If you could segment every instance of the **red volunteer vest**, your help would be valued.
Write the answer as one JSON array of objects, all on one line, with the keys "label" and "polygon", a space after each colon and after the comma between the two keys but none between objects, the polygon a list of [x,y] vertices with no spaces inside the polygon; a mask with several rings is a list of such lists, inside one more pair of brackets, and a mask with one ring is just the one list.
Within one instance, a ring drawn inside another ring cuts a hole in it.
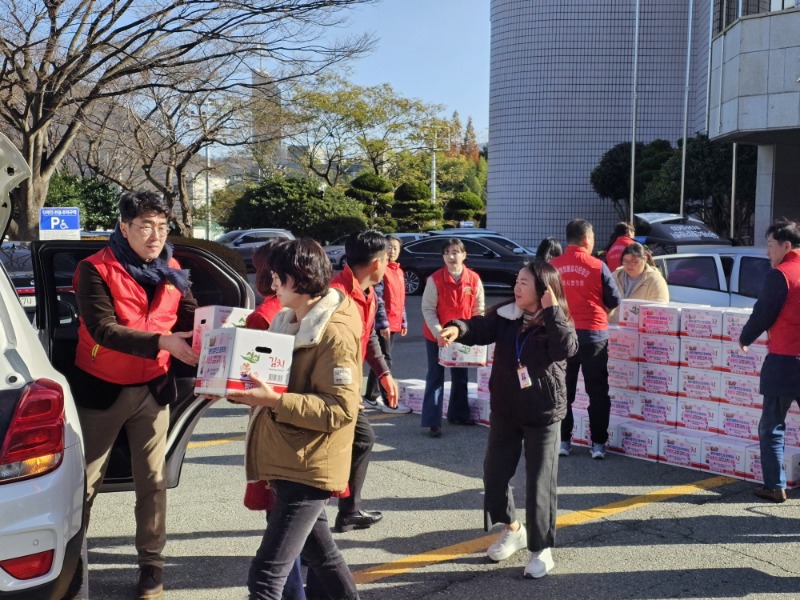
[{"label": "red volunteer vest", "polygon": [[[161,284],[157,287],[152,303],[149,303],[146,292],[133,278],[117,260],[111,249],[107,247],[84,260],[92,264],[109,287],[118,323],[123,326],[142,331],[163,334],[170,333],[177,320],[177,311],[183,293],[170,283]],[[108,349],[96,343],[91,337],[82,317],[80,320],[76,358],[76,365],[86,372],[106,381],[122,385],[143,384],[167,373],[170,363],[170,354],[164,350],[160,351],[156,359],[144,358]],[[178,269],[181,265],[172,258],[168,266]],[[78,271],[73,279],[73,288],[78,288]]]},{"label": "red volunteer vest", "polygon": [[361,334],[361,346],[362,362],[366,357],[368,343],[374,326],[377,307],[374,291],[370,287],[368,295],[365,295],[349,266],[345,264],[345,268],[335,277],[331,281],[330,286],[334,288],[339,289],[351,298],[356,304],[360,313],[363,327]]},{"label": "red volunteer vest", "polygon": [[279,299],[275,296],[267,296],[262,302],[246,319],[245,327],[251,329],[264,330],[268,330],[272,321],[277,314],[282,308]]},{"label": "red volunteer vest", "polygon": [[783,274],[787,282],[788,288],[787,298],[774,324],[769,330],[768,349],[770,354],[794,356],[800,356],[800,316],[800,250],[791,250],[776,268]]},{"label": "red volunteer vest", "polygon": [[[437,316],[440,324],[442,325],[451,320],[472,318],[480,280],[477,273],[464,266],[461,277],[457,284],[445,266],[430,275],[429,279],[433,282],[437,289],[438,300],[437,305]],[[432,341],[436,339],[423,319],[423,333],[426,339]]]},{"label": "red volunteer vest", "polygon": [[602,272],[603,262],[592,256],[584,248],[570,244],[562,255],[553,259],[550,263],[559,270],[567,301],[576,329],[583,330],[604,330],[608,328],[608,319],[603,300]]},{"label": "red volunteer vest", "polygon": [[635,242],[635,240],[627,236],[619,236],[606,253],[605,256],[606,263],[612,272],[621,266],[621,262],[622,252],[631,244]]},{"label": "red volunteer vest", "polygon": [[402,328],[403,316],[405,304],[405,289],[404,272],[397,262],[388,264],[384,276],[383,282],[384,286],[383,293],[383,297],[389,328],[391,332],[399,332]]}]

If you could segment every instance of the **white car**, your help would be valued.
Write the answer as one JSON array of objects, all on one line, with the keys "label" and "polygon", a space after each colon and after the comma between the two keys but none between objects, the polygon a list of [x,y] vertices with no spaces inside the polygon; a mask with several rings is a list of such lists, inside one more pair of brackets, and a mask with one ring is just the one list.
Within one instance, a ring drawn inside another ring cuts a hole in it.
[{"label": "white car", "polygon": [[654,256],[655,263],[668,283],[671,301],[704,304],[714,306],[749,307],[754,305],[763,285],[764,278],[771,267],[765,248],[753,247],[731,247],[724,249],[713,249],[699,250],[689,253]]},{"label": "white car", "polygon": [[[68,268],[108,244],[101,240],[55,240],[30,244],[36,297],[34,323],[32,327],[5,270],[0,268],[0,360],[3,376],[0,386],[0,599],[57,600],[74,597],[76,591],[88,598],[87,564],[92,552],[87,552],[83,519],[85,492],[84,460],[80,425],[66,376],[74,366],[78,322],[77,305],[71,286],[64,286]],[[213,304],[254,308],[255,296],[245,279],[210,251],[176,242],[174,256],[191,272],[192,290],[200,305]],[[179,481],[182,463],[194,426],[212,402],[193,395],[195,369],[177,362],[178,400],[170,406],[170,427],[167,452],[167,487],[175,487]],[[101,492],[133,490],[129,447],[123,431],[115,444]],[[8,192],[25,177],[27,167],[16,149],[0,133],[0,198],[8,199]],[[5,231],[11,210],[1,215],[0,231]],[[19,177],[8,177],[9,173],[23,174]]]}]

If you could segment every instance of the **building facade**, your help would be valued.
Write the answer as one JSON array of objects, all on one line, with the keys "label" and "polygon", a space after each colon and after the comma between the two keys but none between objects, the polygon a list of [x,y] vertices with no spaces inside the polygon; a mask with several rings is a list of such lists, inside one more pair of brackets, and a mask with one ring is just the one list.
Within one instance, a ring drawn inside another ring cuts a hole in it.
[{"label": "building facade", "polygon": [[[724,116],[731,112],[736,95],[751,91],[745,82],[743,89],[734,90],[730,75],[737,67],[731,40],[726,41],[725,60],[720,62],[722,39],[731,38],[751,20],[773,23],[779,19],[800,17],[799,12],[785,5],[788,0],[761,1],[705,0],[670,2],[615,0],[599,4],[564,3],[556,0],[491,0],[491,48],[488,213],[488,226],[532,246],[551,234],[563,240],[565,224],[572,218],[583,217],[596,224],[597,246],[604,246],[613,224],[619,218],[610,201],[599,198],[590,185],[590,175],[605,152],[617,144],[634,140],[634,87],[636,91],[635,141],[644,143],[664,138],[674,146],[683,136],[684,114],[688,115],[687,134],[707,133],[713,138],[736,142],[742,132],[727,119],[723,128],[716,129],[709,124],[719,120],[713,103],[722,99]],[[784,55],[784,71],[788,74],[800,54],[788,51],[784,40],[774,50]],[[794,122],[784,135],[790,140],[797,140],[800,111],[795,103]],[[744,137],[738,141],[770,145],[769,122],[764,120],[766,137]],[[721,97],[712,67],[728,80]],[[771,25],[759,41],[772,49],[769,31],[783,27]],[[759,152],[759,169],[770,151]],[[795,24],[794,44],[800,44],[800,31]],[[779,155],[772,169],[781,171]]]}]

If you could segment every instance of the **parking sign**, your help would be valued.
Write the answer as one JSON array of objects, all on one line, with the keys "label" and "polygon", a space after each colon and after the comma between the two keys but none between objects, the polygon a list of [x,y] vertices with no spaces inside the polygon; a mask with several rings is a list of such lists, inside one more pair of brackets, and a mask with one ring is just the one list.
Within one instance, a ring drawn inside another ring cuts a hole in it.
[{"label": "parking sign", "polygon": [[80,210],[76,207],[59,207],[55,208],[47,207],[45,208],[40,208],[39,235],[39,240],[70,239],[76,240],[80,238]]}]

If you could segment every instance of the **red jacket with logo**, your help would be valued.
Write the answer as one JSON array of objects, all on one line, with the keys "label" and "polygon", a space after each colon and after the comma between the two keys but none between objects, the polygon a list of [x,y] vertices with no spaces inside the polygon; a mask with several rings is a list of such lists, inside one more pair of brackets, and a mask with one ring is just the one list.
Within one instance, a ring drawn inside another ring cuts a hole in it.
[{"label": "red jacket with logo", "polygon": [[406,296],[405,287],[404,273],[398,262],[387,263],[387,265],[383,280],[383,300],[390,331],[393,332],[399,332],[404,327],[405,299]]},{"label": "red jacket with logo", "polygon": [[[109,287],[118,323],[123,326],[141,331],[163,334],[170,333],[177,320],[178,306],[184,294],[169,282],[161,283],[156,289],[152,302],[148,298],[147,294],[116,258],[108,246],[84,260],[92,264]],[[78,332],[78,343],[76,353],[76,366],[88,373],[105,381],[122,385],[144,384],[168,372],[170,363],[170,354],[162,349],[154,360],[108,349],[93,341],[81,317]],[[170,268],[179,269],[181,265],[172,258],[169,263]],[[72,286],[77,290],[77,271]]]},{"label": "red jacket with logo", "polygon": [[608,329],[608,318],[603,298],[603,286],[602,275],[604,263],[600,260],[594,257],[582,247],[570,244],[562,255],[553,259],[550,263],[559,270],[569,308],[576,330],[600,331]]},{"label": "red jacket with logo", "polygon": [[625,235],[618,237],[606,253],[605,256],[606,263],[612,272],[621,266],[621,262],[622,252],[631,244],[635,242],[635,240]]},{"label": "red jacket with logo", "polygon": [[794,356],[800,356],[800,307],[800,251],[789,251],[776,269],[781,272],[786,280],[788,291],[786,300],[773,325],[769,330],[768,349],[770,354]]},{"label": "red jacket with logo", "polygon": [[373,331],[377,307],[374,290],[370,290],[368,295],[365,294],[349,266],[345,265],[344,269],[335,277],[331,280],[330,286],[341,290],[355,302],[361,316],[363,328],[360,337],[361,343],[362,361],[366,358],[370,337]]},{"label": "red jacket with logo", "polygon": [[[479,286],[480,279],[477,273],[465,267],[457,283],[446,267],[442,267],[431,275],[429,279],[433,282],[437,290],[437,303],[436,307],[439,323],[444,324],[453,320],[468,319],[472,317]],[[423,320],[423,335],[430,341],[437,341],[427,325]]]}]

